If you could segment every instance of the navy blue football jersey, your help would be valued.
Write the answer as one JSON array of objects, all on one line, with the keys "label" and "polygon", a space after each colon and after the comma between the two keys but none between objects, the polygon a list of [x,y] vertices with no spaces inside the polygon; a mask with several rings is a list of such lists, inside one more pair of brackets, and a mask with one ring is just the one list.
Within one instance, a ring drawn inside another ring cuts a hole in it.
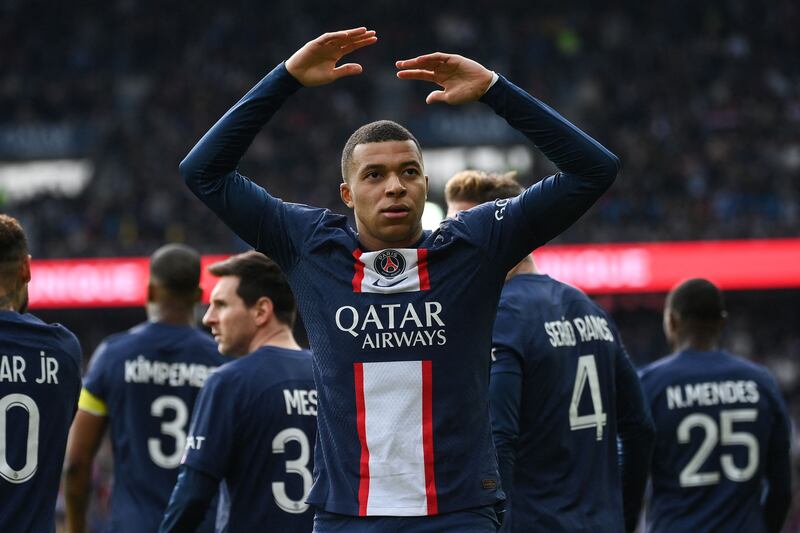
[{"label": "navy blue football jersey", "polygon": [[47,324],[30,314],[21,314],[10,311],[0,311],[0,531],[29,532],[51,532],[55,530],[54,513],[68,432],[76,411],[80,386],[81,349],[77,339],[70,331],[58,324]]},{"label": "navy blue football jersey", "polygon": [[236,171],[237,162],[268,117],[300,86],[282,64],[265,77],[205,135],[181,164],[181,172],[193,192],[223,219],[241,238],[276,261],[287,275],[309,335],[318,394],[318,442],[310,503],[329,512],[348,515],[423,516],[493,504],[503,498],[489,420],[488,393],[491,328],[506,272],[531,250],[561,232],[585,212],[610,185],[619,167],[616,157],[543,104],[501,77],[482,100],[533,140],[562,171],[533,186],[517,198],[484,204],[464,213],[459,220],[446,220],[435,232],[426,231],[412,248],[365,249],[345,217],[325,210],[281,201]]},{"label": "navy blue football jersey", "polygon": [[[97,415],[108,416],[114,463],[114,482],[111,501],[111,516],[107,531],[126,532],[157,531],[177,478],[177,469],[185,447],[190,416],[200,389],[210,374],[228,359],[219,354],[215,343],[207,334],[197,328],[159,323],[144,323],[125,332],[108,337],[96,350],[85,378],[80,408]],[[204,531],[213,530],[213,516],[209,516]]]},{"label": "navy blue football jersey", "polygon": [[271,531],[311,531],[313,524],[313,510],[305,501],[311,487],[314,455],[313,448],[316,436],[317,394],[314,385],[310,351],[263,347],[225,366],[211,376],[201,391],[195,408],[183,463],[223,482],[229,513],[227,525],[230,531],[260,531],[267,527]]},{"label": "navy blue football jersey", "polygon": [[[521,274],[511,278],[504,286],[493,332],[492,401],[502,406],[507,389],[494,387],[494,382],[507,373],[518,376],[519,398],[514,421],[505,420],[503,411],[492,408],[495,437],[509,498],[509,509],[504,531],[624,531],[623,494],[617,455],[618,434],[626,445],[640,452],[652,444],[652,423],[636,372],[628,357],[616,327],[606,312],[579,290],[542,274]],[[637,514],[645,483],[648,455],[644,452],[640,464],[628,465],[631,475],[639,474],[638,494],[632,494]],[[631,436],[640,438],[640,442],[627,441]]]},{"label": "navy blue football jersey", "polygon": [[[642,384],[656,424],[657,438],[651,469],[652,494],[647,510],[648,531],[656,532],[695,531],[744,531],[748,532],[778,531],[787,511],[790,480],[790,432],[787,411],[776,381],[766,369],[722,351],[701,352],[686,350],[672,355],[645,368],[641,373]],[[785,495],[786,505],[772,503]]]}]

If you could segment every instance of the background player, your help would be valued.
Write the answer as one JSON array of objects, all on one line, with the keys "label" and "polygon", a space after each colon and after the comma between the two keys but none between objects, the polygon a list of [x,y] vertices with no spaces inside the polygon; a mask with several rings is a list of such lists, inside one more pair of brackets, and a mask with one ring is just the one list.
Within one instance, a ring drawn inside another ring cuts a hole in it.
[{"label": "background player", "polygon": [[719,531],[780,532],[789,507],[791,482],[789,422],[785,406],[776,381],[766,369],[720,350],[718,346],[726,315],[722,294],[716,286],[704,279],[690,279],[668,293],[664,311],[664,330],[674,354],[642,370],[642,382],[657,428],[657,439],[652,464],[652,494],[647,511],[648,531]]},{"label": "background player", "polygon": [[[618,332],[607,313],[579,290],[539,273],[531,256],[527,256],[509,272],[500,300],[493,336],[490,401],[494,439],[499,459],[502,480],[507,499],[503,531],[632,531],[635,527],[647,477],[647,469],[655,431],[636,373],[627,355]],[[483,203],[516,197],[523,189],[510,175],[498,176],[472,170],[456,173],[444,188],[449,216]],[[621,445],[622,471],[620,476],[617,455],[617,437]]]},{"label": "background player", "polygon": [[25,233],[16,219],[0,213],[0,531],[51,532],[55,529],[55,505],[69,427],[75,414],[80,388],[81,348],[75,336],[60,324],[47,324],[27,312],[28,284],[31,278],[30,259]]},{"label": "background player", "polygon": [[292,333],[297,307],[285,276],[274,262],[258,252],[247,252],[211,266],[209,271],[220,278],[211,295],[211,303],[203,322],[211,329],[223,354],[241,358],[214,372],[202,389],[194,412],[185,457],[161,529],[166,532],[192,531],[201,520],[221,481],[229,495],[230,505],[227,527],[231,531],[264,531],[309,532],[313,524],[313,511],[305,501],[311,487],[313,466],[313,446],[316,436],[317,399],[311,368],[311,353],[300,348]]},{"label": "background player", "polygon": [[[200,299],[200,256],[188,246],[170,244],[159,249],[151,256],[147,303],[148,322],[106,339],[93,355],[81,395],[78,414],[70,432],[65,483],[68,529],[74,533],[85,531],[93,460],[106,428],[110,422],[114,467],[114,482],[108,531],[115,533],[153,531],[157,529],[177,477],[177,468],[185,446],[187,425],[198,391],[211,372],[227,360],[217,352],[216,346],[208,335],[195,327],[194,310]],[[214,522],[213,512],[204,528],[210,529]]]},{"label": "background player", "polygon": [[256,134],[288,97],[303,86],[320,85],[362,71],[358,64],[335,65],[345,54],[376,42],[375,33],[362,28],[323,35],[308,43],[270,73],[217,122],[181,163],[181,172],[192,191],[246,241],[275,260],[288,276],[310,337],[319,402],[316,479],[308,501],[317,508],[314,529],[355,531],[399,528],[419,530],[496,531],[495,505],[502,497],[488,411],[489,352],[496,305],[507,271],[535,248],[564,230],[582,215],[612,183],[619,169],[619,159],[547,106],[474,61],[457,55],[436,53],[397,63],[399,78],[434,81],[442,87],[428,96],[428,102],[467,103],[480,99],[527,136],[561,171],[501,205],[484,205],[458,221],[447,220],[434,232],[423,232],[421,221],[428,183],[418,142],[403,126],[385,120],[358,128],[344,146],[340,190],[343,202],[354,210],[357,232],[349,226],[345,217],[320,209],[283,202],[239,174],[235,168]]}]

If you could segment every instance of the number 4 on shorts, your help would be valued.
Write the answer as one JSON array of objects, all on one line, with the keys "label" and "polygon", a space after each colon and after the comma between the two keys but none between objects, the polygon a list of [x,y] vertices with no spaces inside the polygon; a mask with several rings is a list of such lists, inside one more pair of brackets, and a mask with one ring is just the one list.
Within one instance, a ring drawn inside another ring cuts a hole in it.
[{"label": "number 4 on shorts", "polygon": [[[579,356],[571,403],[569,411],[570,421],[570,429],[573,431],[595,427],[597,441],[602,440],[604,427],[607,422],[607,414],[603,412],[602,400],[596,364],[594,355]],[[583,391],[588,382],[592,403],[593,413],[580,415],[578,409]]]}]

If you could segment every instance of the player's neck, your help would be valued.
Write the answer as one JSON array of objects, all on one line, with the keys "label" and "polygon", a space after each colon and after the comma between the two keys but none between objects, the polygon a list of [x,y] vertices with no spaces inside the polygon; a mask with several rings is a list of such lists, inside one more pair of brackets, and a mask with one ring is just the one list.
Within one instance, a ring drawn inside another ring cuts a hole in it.
[{"label": "player's neck", "polygon": [[18,311],[20,304],[20,299],[19,294],[7,292],[0,292],[0,311]]},{"label": "player's neck", "polygon": [[153,303],[149,303],[146,310],[149,322],[180,326],[194,326],[195,320],[193,309],[189,310],[184,308],[180,309],[176,308],[171,308],[161,305]]},{"label": "player's neck", "polygon": [[296,341],[290,328],[285,325],[281,324],[274,327],[269,327],[262,330],[254,337],[250,344],[250,353],[259,348],[266,347],[274,347],[297,350],[302,349]]},{"label": "player's neck", "polygon": [[676,351],[683,351],[687,350],[704,352],[717,350],[719,346],[717,339],[692,337],[688,337],[678,341],[676,344]]},{"label": "player's neck", "polygon": [[374,236],[363,228],[359,227],[358,239],[363,248],[368,251],[376,251],[391,248],[411,248],[421,239],[423,232],[421,224],[415,232],[408,238],[396,241],[386,241]]},{"label": "player's neck", "polygon": [[528,256],[517,264],[515,267],[510,270],[506,277],[506,282],[515,276],[523,274],[540,274],[534,262],[530,256]]}]

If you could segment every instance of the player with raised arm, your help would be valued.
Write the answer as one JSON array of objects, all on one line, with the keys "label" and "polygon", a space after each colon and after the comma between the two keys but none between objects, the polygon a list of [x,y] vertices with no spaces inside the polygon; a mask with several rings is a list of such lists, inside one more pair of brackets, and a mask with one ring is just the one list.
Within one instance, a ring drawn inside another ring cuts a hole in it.
[{"label": "player with raised arm", "polygon": [[[654,428],[636,372],[627,355],[615,325],[607,313],[579,290],[539,272],[531,255],[526,257],[508,273],[494,324],[490,386],[490,402],[494,440],[497,449],[502,482],[507,498],[503,531],[593,532],[634,531],[648,475],[649,460],[654,438]],[[518,195],[523,189],[510,175],[492,175],[477,171],[463,171],[450,178],[445,189],[449,217],[486,202],[503,201]],[[618,464],[617,441],[621,460]]]},{"label": "player with raised arm", "polygon": [[164,532],[193,532],[202,519],[221,481],[229,504],[227,532],[269,531],[302,533],[312,531],[313,511],[305,501],[312,484],[313,446],[316,436],[317,401],[311,366],[311,353],[297,345],[292,332],[297,306],[284,274],[274,262],[258,252],[251,251],[230,258],[208,268],[219,280],[212,292],[210,306],[202,322],[212,330],[221,353],[238,359],[215,372],[202,388],[192,418],[186,451],[175,487],[160,530]]},{"label": "player with raised arm", "polygon": [[81,349],[77,339],[69,330],[58,324],[47,324],[28,312],[28,284],[31,279],[31,262],[25,233],[16,219],[0,213],[0,531],[11,532],[49,533],[55,530],[55,507],[68,432],[76,410],[80,386]]},{"label": "player with raised arm", "polygon": [[[75,533],[87,531],[86,515],[90,492],[92,463],[106,429],[109,424],[114,462],[114,482],[111,500],[111,517],[106,530],[113,533],[156,531],[177,477],[179,462],[184,450],[189,418],[197,395],[206,378],[227,359],[218,353],[214,342],[206,333],[195,327],[194,311],[200,299],[200,255],[185,245],[171,244],[160,248],[151,256],[147,303],[148,322],[105,339],[95,351],[83,383],[77,416],[70,432],[65,479],[65,490],[68,532]],[[213,512],[201,531],[211,531],[214,524]]]},{"label": "player with raised arm", "polygon": [[266,76],[212,127],[179,166],[190,189],[243,239],[275,260],[287,274],[310,338],[318,397],[318,436],[315,454],[315,482],[308,501],[316,507],[315,531],[366,531],[400,528],[422,531],[495,531],[498,524],[494,506],[503,499],[488,412],[489,350],[497,302],[507,271],[527,254],[574,223],[612,183],[620,166],[615,156],[537,99],[472,60],[457,55],[437,53],[397,62],[399,78],[433,80],[443,88],[429,95],[428,101],[458,104],[482,101],[524,134],[558,166],[559,172],[501,205],[488,204],[472,210],[459,220],[445,220],[436,231],[422,231],[421,219],[428,187],[419,144],[407,129],[389,120],[367,124],[352,134],[343,149],[341,199],[355,212],[355,231],[344,217],[322,209],[282,201],[237,172],[237,164],[256,135],[281,105],[301,87],[328,83],[363,70],[356,64],[335,65],[345,55],[378,40],[367,28],[323,34],[308,43]]},{"label": "player with raised arm", "polygon": [[767,369],[718,349],[726,315],[722,292],[706,279],[691,279],[679,285],[667,295],[664,312],[664,332],[674,351],[672,355],[645,368],[641,373],[642,383],[658,431],[651,469],[652,494],[647,509],[647,527],[650,532],[705,531],[779,532],[788,512],[791,496],[790,427],[787,411],[776,381]]}]

